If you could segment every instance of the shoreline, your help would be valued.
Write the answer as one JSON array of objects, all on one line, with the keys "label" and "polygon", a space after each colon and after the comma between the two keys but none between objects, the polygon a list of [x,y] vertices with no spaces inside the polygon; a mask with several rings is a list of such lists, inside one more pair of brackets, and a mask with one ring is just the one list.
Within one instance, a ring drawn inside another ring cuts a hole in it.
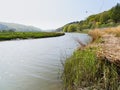
[{"label": "shoreline", "polygon": [[[120,28],[107,28],[107,30],[103,31],[98,30],[90,31],[88,33],[93,39],[93,41],[89,44],[86,46],[81,47],[77,50],[75,51],[71,57],[66,60],[63,66],[64,68],[62,76],[63,82],[63,83],[65,90],[85,90],[94,89],[99,90],[97,89],[108,90],[116,90],[120,89],[120,63],[118,63],[119,59],[120,59],[119,57],[120,49],[119,44],[120,43],[116,44],[120,39],[117,39],[120,38]],[[116,33],[114,29],[118,30]],[[117,38],[116,40],[115,42],[114,38]],[[117,61],[115,62],[111,62],[111,60],[113,61]],[[118,52],[117,53],[117,54],[114,53]],[[119,36],[118,34],[119,32]],[[111,35],[112,33],[112,37]],[[114,41],[114,45],[113,43]],[[111,53],[108,53],[109,52]],[[116,58],[118,59],[115,59]]]}]

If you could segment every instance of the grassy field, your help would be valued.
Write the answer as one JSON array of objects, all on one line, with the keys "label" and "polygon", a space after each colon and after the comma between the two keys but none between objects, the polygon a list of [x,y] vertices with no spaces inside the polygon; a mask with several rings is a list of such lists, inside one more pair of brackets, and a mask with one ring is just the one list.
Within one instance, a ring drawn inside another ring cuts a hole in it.
[{"label": "grassy field", "polygon": [[19,39],[23,39],[36,38],[40,38],[53,37],[64,35],[64,33],[50,32],[0,32],[0,41],[4,40],[8,40]]},{"label": "grassy field", "polygon": [[107,28],[104,30],[95,29],[97,30],[91,30],[89,33],[90,36],[93,37],[93,41],[88,45],[84,47],[82,47],[73,53],[73,55],[64,62],[63,66],[64,68],[62,76],[63,81],[65,90],[120,90],[120,42],[119,44],[120,38],[120,27],[115,27],[117,28]]}]

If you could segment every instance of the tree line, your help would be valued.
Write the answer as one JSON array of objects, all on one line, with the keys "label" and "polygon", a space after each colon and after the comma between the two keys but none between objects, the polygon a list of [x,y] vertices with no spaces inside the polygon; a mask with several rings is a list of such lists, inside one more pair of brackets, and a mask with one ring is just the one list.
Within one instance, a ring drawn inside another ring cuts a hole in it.
[{"label": "tree line", "polygon": [[120,5],[118,2],[117,5],[111,8],[110,10],[106,11],[103,12],[98,14],[92,15],[87,18],[84,20],[71,23],[68,24],[63,27],[62,28],[63,31],[66,32],[70,32],[81,31],[85,29],[91,29],[98,28],[111,27],[115,26],[120,25]]}]

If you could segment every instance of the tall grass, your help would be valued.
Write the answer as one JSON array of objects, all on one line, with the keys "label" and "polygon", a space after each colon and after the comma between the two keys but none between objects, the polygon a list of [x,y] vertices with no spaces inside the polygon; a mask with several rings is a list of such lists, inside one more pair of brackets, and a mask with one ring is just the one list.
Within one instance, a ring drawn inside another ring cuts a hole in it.
[{"label": "tall grass", "polygon": [[108,63],[108,62],[101,59],[101,57],[99,61],[97,57],[96,56],[96,50],[97,52],[98,48],[92,48],[90,47],[85,49],[80,51],[80,50],[77,51],[72,55],[73,56],[69,58],[65,61],[64,65],[64,69],[62,77],[64,85],[65,90],[77,90],[79,88],[88,88],[92,90],[96,88],[97,90],[101,89],[106,90],[116,90],[120,87],[118,75],[116,68],[113,64]]},{"label": "tall grass", "polygon": [[98,29],[94,29],[96,30],[91,30],[87,33],[92,37],[93,41],[94,42],[100,39],[100,38],[106,33]]},{"label": "tall grass", "polygon": [[[76,51],[73,55],[72,57],[67,60],[66,61],[64,65],[64,69],[63,76],[62,76],[65,86],[66,89],[68,90],[72,90],[80,86],[87,86],[91,84],[92,80],[92,77],[93,79],[96,72],[96,70],[94,66],[95,66],[95,60],[94,62],[95,58],[95,54],[93,51],[92,53],[90,49],[89,49],[81,51]],[[87,79],[87,83],[86,81]]]},{"label": "tall grass", "polygon": [[120,26],[116,27],[108,28],[106,28],[102,30],[103,29],[97,29],[91,30],[87,33],[93,38],[93,41],[95,41],[101,38],[103,35],[108,34],[112,34],[116,36],[116,37],[120,37]]},{"label": "tall grass", "polygon": [[120,37],[120,26],[112,28],[108,28],[103,31],[109,34],[113,34],[118,37]]}]

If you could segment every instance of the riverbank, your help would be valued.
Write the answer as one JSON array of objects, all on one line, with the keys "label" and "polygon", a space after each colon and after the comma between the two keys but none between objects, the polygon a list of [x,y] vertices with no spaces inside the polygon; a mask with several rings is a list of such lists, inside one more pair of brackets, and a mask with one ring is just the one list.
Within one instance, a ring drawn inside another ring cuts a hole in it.
[{"label": "riverbank", "polygon": [[54,37],[61,36],[65,34],[66,33],[52,32],[0,32],[0,41],[8,40],[19,39],[26,39],[33,38],[31,39],[37,38],[41,38]]},{"label": "riverbank", "polygon": [[80,48],[76,51],[74,52],[72,56],[65,61],[64,65],[64,69],[62,77],[64,85],[65,90],[93,90],[93,89],[97,90],[101,89],[102,90],[119,90],[120,88],[120,27],[115,27],[117,28],[107,28],[104,30],[98,30],[100,29],[89,31],[88,33],[93,39],[93,41],[89,44]]}]

